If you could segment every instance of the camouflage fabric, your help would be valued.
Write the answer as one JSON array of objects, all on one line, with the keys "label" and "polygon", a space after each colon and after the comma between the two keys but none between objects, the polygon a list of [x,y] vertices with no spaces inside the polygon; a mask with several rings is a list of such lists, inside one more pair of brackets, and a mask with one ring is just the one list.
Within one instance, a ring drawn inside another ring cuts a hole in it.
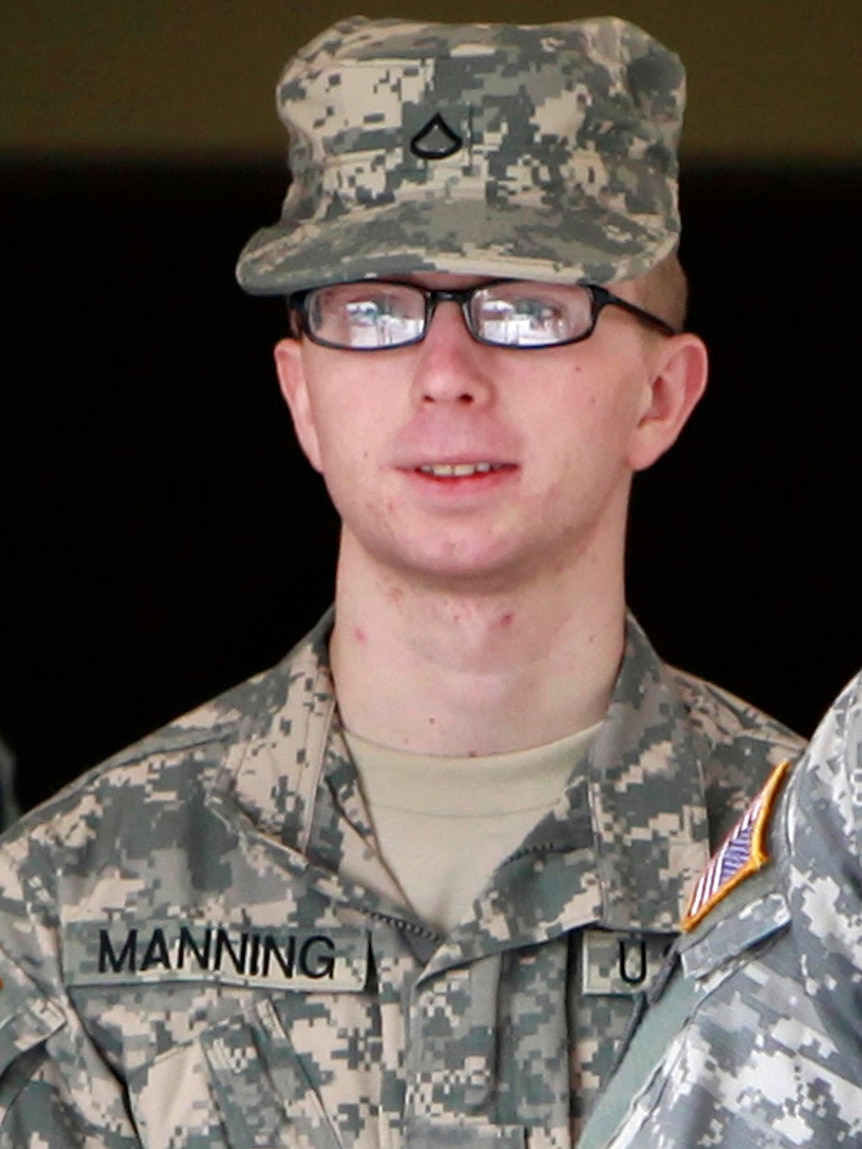
[{"label": "camouflage fabric", "polygon": [[279,224],[257,232],[239,257],[238,280],[248,292],[281,294],[330,282],[422,270],[541,280],[609,282],[640,275],[675,249],[679,236],[676,148],[684,109],[684,69],[678,57],[636,26],[614,17],[541,25],[450,25],[355,17],[322,32],[289,63],[277,88],[277,106],[290,138],[290,183]]},{"label": "camouflage fabric", "polygon": [[563,1149],[574,1142],[582,1108],[605,1078],[638,997],[671,942],[692,879],[771,765],[799,749],[796,737],[727,694],[661,664],[633,620],[615,692],[586,766],[576,770],[556,806],[498,869],[463,922],[442,938],[404,907],[377,848],[356,773],[343,737],[327,663],[328,619],[283,662],[99,767],[6,834],[0,860],[0,1149],[253,1149],[295,1147]]},{"label": "camouflage fabric", "polygon": [[723,1145],[735,1149],[831,1149],[862,1145],[862,674],[849,685],[821,725],[803,759],[793,769],[768,823],[768,864],[733,888],[679,944],[679,958],[668,986],[658,993],[608,1090],[592,1115],[584,1136],[588,1149],[693,1149]]}]

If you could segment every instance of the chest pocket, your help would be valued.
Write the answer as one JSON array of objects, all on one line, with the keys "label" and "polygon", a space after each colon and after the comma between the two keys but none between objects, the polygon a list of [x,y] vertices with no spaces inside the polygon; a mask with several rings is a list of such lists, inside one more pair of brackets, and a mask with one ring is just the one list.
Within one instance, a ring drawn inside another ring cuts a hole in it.
[{"label": "chest pocket", "polygon": [[65,1025],[65,1018],[61,1009],[49,1000],[29,978],[0,951],[0,1122],[30,1077],[33,1070],[42,1058],[41,1046]]},{"label": "chest pocket", "polygon": [[[130,1075],[129,1084],[135,1116],[147,1149],[168,1149],[177,1143],[177,1134],[182,1131],[182,1145],[188,1149],[341,1149],[344,1144],[312,1078],[313,1065],[297,1054],[271,1000],[260,999],[244,1012],[207,1029],[197,1040],[175,1048],[155,1062]],[[320,1019],[319,1028],[325,1038],[326,1020]]]}]

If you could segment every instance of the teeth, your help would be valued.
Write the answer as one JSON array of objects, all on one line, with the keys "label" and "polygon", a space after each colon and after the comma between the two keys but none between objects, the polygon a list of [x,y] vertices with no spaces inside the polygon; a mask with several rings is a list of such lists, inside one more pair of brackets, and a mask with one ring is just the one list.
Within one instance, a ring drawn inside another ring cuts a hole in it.
[{"label": "teeth", "polygon": [[466,477],[476,474],[486,474],[498,468],[493,463],[462,463],[460,464],[436,464],[422,465],[418,469],[423,473],[439,477]]}]

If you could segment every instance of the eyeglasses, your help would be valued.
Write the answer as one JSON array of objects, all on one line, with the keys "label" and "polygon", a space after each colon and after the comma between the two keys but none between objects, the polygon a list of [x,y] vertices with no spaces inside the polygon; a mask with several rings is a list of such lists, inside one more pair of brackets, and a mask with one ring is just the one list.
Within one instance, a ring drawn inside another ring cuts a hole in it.
[{"label": "eyeglasses", "polygon": [[597,285],[563,285],[530,281],[497,280],[461,290],[431,289],[408,283],[371,279],[302,290],[289,296],[289,306],[298,319],[299,326],[312,342],[329,348],[360,351],[387,350],[422,342],[439,302],[457,302],[469,332],[480,343],[521,350],[560,346],[585,341],[593,332],[601,313],[606,306],[615,306],[668,336],[679,333],[662,319]]}]

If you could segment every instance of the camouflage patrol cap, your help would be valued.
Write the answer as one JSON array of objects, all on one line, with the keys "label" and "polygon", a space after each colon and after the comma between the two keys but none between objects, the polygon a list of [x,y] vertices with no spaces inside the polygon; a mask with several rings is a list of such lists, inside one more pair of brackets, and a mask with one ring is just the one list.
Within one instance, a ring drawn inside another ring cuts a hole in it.
[{"label": "camouflage patrol cap", "polygon": [[277,108],[289,134],[290,183],[279,223],[256,232],[241,254],[237,270],[240,285],[253,294],[283,294],[313,285],[426,270],[569,282],[609,282],[642,274],[676,248],[679,232],[676,149],[684,104],[684,70],[679,58],[638,27],[613,17],[543,25],[452,25],[354,17],[322,33],[289,62],[277,87]]}]

